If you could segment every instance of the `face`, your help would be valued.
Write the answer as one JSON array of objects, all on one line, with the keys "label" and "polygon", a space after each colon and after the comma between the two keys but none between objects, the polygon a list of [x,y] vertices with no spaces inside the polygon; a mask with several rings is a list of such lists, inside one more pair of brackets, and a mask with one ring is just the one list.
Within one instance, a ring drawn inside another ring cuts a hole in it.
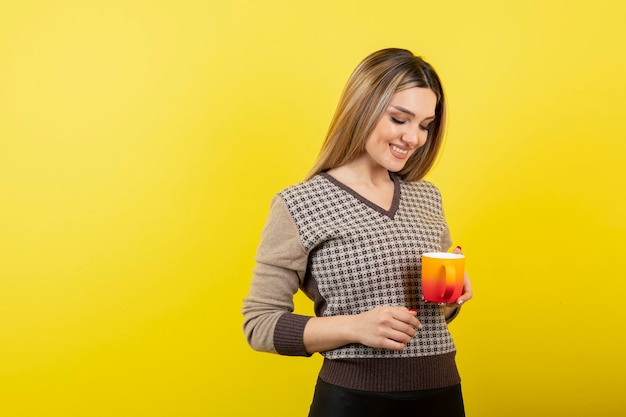
[{"label": "face", "polygon": [[427,138],[431,123],[435,118],[435,112],[437,101],[435,93],[429,88],[415,87],[400,91],[394,94],[387,109],[383,113],[374,130],[368,138],[365,146],[366,154],[375,168],[381,168],[393,172],[397,172],[401,170],[410,156],[420,147],[426,143]]}]

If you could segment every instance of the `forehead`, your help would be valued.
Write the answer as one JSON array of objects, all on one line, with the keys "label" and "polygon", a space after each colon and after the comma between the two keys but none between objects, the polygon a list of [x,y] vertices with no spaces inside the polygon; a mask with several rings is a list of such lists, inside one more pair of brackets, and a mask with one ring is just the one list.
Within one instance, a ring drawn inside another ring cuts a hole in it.
[{"label": "forehead", "polygon": [[424,118],[434,116],[437,102],[436,94],[430,88],[414,87],[396,92],[391,98],[390,103],[391,106],[399,106],[409,111],[415,115]]}]

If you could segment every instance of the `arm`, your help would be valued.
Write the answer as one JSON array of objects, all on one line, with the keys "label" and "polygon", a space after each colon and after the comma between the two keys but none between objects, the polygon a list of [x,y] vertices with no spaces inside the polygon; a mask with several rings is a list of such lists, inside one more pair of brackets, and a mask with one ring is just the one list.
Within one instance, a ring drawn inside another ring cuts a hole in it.
[{"label": "arm", "polygon": [[306,351],[310,353],[326,351],[352,343],[358,343],[372,347],[396,350],[402,350],[407,342],[416,335],[417,329],[421,329],[422,325],[416,317],[416,311],[407,309],[406,307],[382,306],[360,314],[348,316],[318,317],[309,320],[305,328],[303,338]]},{"label": "arm", "polygon": [[307,321],[311,318],[294,314],[293,297],[303,281],[309,254],[301,244],[297,228],[292,219],[285,203],[280,197],[276,196],[272,201],[269,215],[262,233],[256,256],[256,263],[248,295],[244,300],[242,311],[244,318],[244,332],[251,347],[256,350],[287,355],[307,355],[302,344],[302,333]]}]

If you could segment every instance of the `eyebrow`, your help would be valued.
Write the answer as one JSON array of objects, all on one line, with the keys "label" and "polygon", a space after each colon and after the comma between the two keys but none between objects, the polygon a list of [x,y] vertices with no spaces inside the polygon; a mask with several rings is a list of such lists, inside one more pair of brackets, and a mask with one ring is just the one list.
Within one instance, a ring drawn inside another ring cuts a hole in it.
[{"label": "eyebrow", "polygon": [[[401,112],[409,115],[413,117],[417,116],[411,111],[401,106],[391,105],[391,107]],[[435,118],[434,114],[433,116],[427,117],[422,121],[425,121],[435,119]]]}]

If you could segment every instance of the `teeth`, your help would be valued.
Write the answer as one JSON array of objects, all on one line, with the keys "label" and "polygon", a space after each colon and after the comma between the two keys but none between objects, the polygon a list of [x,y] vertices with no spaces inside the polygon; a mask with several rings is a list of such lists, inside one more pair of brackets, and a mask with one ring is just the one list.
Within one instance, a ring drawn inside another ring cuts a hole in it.
[{"label": "teeth", "polygon": [[401,149],[394,145],[391,145],[392,150],[393,150],[398,153],[405,155],[408,154],[408,150]]}]

